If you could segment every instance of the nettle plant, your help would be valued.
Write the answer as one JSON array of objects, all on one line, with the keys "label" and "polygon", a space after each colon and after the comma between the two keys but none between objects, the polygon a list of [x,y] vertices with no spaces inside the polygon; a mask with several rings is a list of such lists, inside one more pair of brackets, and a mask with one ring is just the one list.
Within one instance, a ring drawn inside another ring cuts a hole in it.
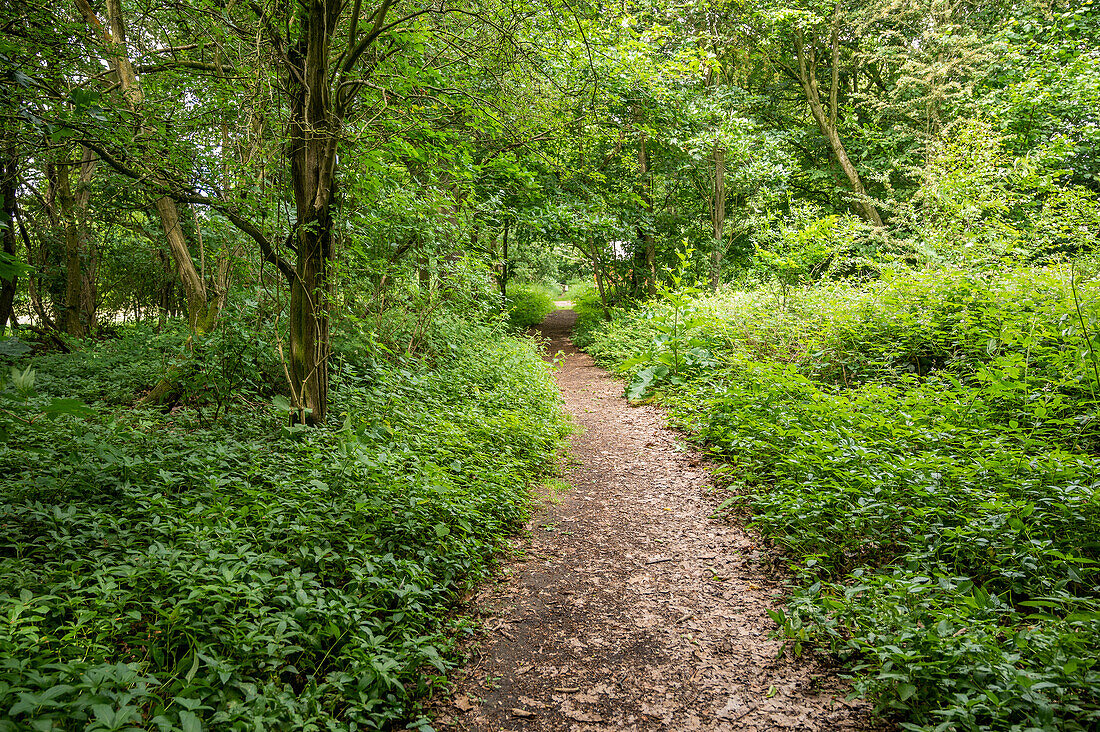
[{"label": "nettle plant", "polygon": [[654,388],[662,383],[677,385],[683,384],[687,374],[714,365],[714,359],[707,340],[690,334],[712,318],[699,311],[697,300],[702,290],[694,285],[684,285],[685,278],[694,249],[688,248],[676,252],[678,262],[675,268],[668,270],[670,284],[663,283],[658,286],[659,306],[646,314],[645,319],[656,332],[649,347],[639,355],[624,362],[622,369],[635,372],[627,391],[629,400],[638,400],[647,396]]}]

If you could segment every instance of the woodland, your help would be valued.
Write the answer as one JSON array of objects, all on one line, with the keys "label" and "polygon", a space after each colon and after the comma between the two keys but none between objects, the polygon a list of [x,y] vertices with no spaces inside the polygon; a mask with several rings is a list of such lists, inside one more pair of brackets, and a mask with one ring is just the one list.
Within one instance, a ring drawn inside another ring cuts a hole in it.
[{"label": "woodland", "polygon": [[788,594],[772,615],[789,653],[828,655],[884,719],[907,730],[1086,730],[1100,728],[1100,201],[1100,11],[1092,0],[471,0],[29,0],[4,4],[0,34],[0,730],[433,729],[423,703],[458,665],[456,598],[494,572],[501,551],[532,508],[532,488],[551,478],[569,426],[540,344],[525,332],[565,299],[578,311],[575,342],[623,379],[630,400],[654,402],[718,464],[729,519],[748,523],[790,567]]}]

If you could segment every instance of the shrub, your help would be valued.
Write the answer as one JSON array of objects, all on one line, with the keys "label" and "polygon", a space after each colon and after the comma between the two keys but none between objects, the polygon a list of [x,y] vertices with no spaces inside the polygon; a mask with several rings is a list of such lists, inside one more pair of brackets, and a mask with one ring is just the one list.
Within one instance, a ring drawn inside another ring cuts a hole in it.
[{"label": "shrub", "polygon": [[210,729],[378,729],[411,719],[418,697],[440,682],[449,666],[450,608],[459,591],[491,571],[495,551],[526,515],[529,487],[549,465],[565,429],[550,372],[530,342],[502,337],[500,326],[450,316],[429,326],[433,356],[419,361],[397,354],[352,368],[334,366],[331,383],[340,429],[280,431],[278,414],[240,404],[231,418],[202,427],[194,410],[114,412],[104,407],[42,419],[48,400],[69,395],[70,384],[88,390],[117,373],[117,367],[96,369],[97,351],[82,355],[79,378],[47,376],[59,363],[50,357],[20,362],[23,368],[38,367],[41,394],[27,392],[25,378],[7,380],[0,417],[0,526],[0,730],[113,728]]},{"label": "shrub", "polygon": [[505,300],[509,325],[518,330],[523,330],[538,325],[555,309],[549,295],[544,289],[531,285],[519,285],[513,284],[508,289],[508,294]]},{"label": "shrub", "polygon": [[[908,273],[858,285],[839,283],[791,289],[784,309],[769,291],[729,292],[701,299],[690,306],[717,363],[657,389],[675,424],[693,433],[720,463],[733,494],[725,507],[748,514],[752,525],[789,554],[798,582],[786,608],[773,614],[794,651],[813,644],[837,654],[857,672],[857,689],[876,700],[880,711],[898,716],[906,730],[1087,730],[1100,726],[1100,550],[1095,537],[1100,520],[1100,379],[1093,353],[1100,345],[1100,287],[1095,279],[1083,282],[1066,265],[980,272],[950,269]],[[649,346],[606,327],[593,329],[595,353],[641,356]],[[644,315],[617,315],[636,332]]]},{"label": "shrub", "polygon": [[586,348],[594,342],[594,331],[608,322],[602,301],[598,292],[592,286],[574,292],[571,297],[577,317],[574,327],[573,341],[580,347]]}]

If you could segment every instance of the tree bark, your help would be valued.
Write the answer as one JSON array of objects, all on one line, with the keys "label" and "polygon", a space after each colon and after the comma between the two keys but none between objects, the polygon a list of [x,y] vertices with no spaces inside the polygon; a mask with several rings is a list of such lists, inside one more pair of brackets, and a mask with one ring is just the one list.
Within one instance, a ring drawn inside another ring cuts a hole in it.
[{"label": "tree bark", "polygon": [[724,242],[723,237],[726,212],[726,196],[725,177],[726,149],[719,144],[716,139],[713,152],[715,169],[712,200],[712,228],[713,248],[711,260],[710,285],[712,290],[717,290],[724,253]]},{"label": "tree bark", "polygon": [[[96,158],[88,148],[83,148],[80,162],[47,163],[47,179],[49,186],[46,205],[54,210],[50,217],[59,230],[64,244],[64,266],[66,274],[66,285],[61,324],[67,334],[77,337],[83,337],[89,334],[95,322],[94,268],[94,261],[88,240],[86,213],[90,198],[90,184],[96,168]],[[75,190],[71,178],[71,168],[77,168],[77,178]]]},{"label": "tree bark", "polygon": [[829,92],[829,107],[827,111],[821,98],[816,69],[817,60],[815,51],[806,43],[802,30],[796,32],[795,47],[798,64],[797,77],[818,128],[826,139],[838,163],[849,180],[855,200],[857,210],[863,218],[879,227],[884,226],[881,216],[867,195],[865,187],[840,138],[838,130],[839,42],[840,7],[834,13],[830,40],[831,62],[831,82]]},{"label": "tree bark", "polygon": [[333,210],[335,183],[336,151],[341,121],[334,108],[329,83],[329,72],[332,38],[342,6],[340,0],[308,0],[301,15],[298,40],[288,53],[290,110],[288,151],[297,216],[295,227],[298,249],[294,276],[290,284],[289,335],[289,373],[298,422],[310,425],[322,424],[327,416],[329,338],[329,302],[333,293],[332,260],[334,255]]},{"label": "tree bark", "polygon": [[[14,135],[4,134],[2,139],[4,147],[0,155],[0,209],[0,235],[3,252],[14,259],[16,255],[16,222],[15,218],[18,160],[16,141]],[[0,280],[0,334],[4,334],[13,315],[14,302],[18,281],[17,274],[8,279]],[[5,124],[4,133],[10,131]]]},{"label": "tree bark", "polygon": [[204,281],[194,264],[187,241],[179,221],[179,212],[177,203],[167,196],[161,196],[155,203],[172,258],[176,265],[178,275],[183,286],[187,305],[187,317],[189,329],[197,334],[207,332],[213,328],[218,314],[218,303],[210,301]]}]

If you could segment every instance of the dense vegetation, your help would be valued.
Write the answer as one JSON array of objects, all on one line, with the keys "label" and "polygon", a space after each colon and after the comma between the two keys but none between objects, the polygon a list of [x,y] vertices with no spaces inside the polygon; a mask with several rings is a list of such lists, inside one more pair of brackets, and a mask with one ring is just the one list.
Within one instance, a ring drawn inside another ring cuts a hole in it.
[{"label": "dense vegetation", "polygon": [[589,350],[627,375],[636,397],[655,389],[677,425],[693,434],[718,461],[733,497],[724,503],[788,554],[796,582],[787,609],[774,614],[796,653],[806,644],[829,649],[857,670],[860,690],[875,697],[883,711],[904,712],[905,728],[1085,730],[1100,722],[1100,500],[1100,400],[1095,345],[1100,337],[1100,291],[1092,271],[1083,273],[1063,265],[983,273],[945,268],[923,273],[904,272],[864,284],[836,284],[790,289],[780,305],[778,287],[759,287],[685,301],[674,297],[590,328]]},{"label": "dense vegetation", "polygon": [[826,647],[859,673],[860,689],[912,729],[1079,729],[1097,726],[1097,397],[1100,381],[1096,238],[1100,235],[1100,13],[1094,0],[741,0],[585,2],[266,0],[238,4],[197,0],[27,0],[0,18],[0,610],[0,728],[355,728],[417,720],[415,699],[444,673],[450,598],[483,575],[561,436],[555,397],[531,344],[514,336],[549,313],[550,293],[577,301],[581,343],[626,375],[631,398],[658,397],[725,464],[731,503],[788,554],[799,583],[779,621],[794,647]]},{"label": "dense vegetation", "polygon": [[[527,490],[552,457],[562,429],[552,382],[531,343],[505,339],[499,328],[447,314],[433,321],[424,344],[427,359],[349,360],[333,371],[334,410],[342,416],[340,428],[327,431],[280,430],[286,415],[265,407],[247,387],[228,416],[211,423],[214,395],[169,413],[132,407],[131,400],[159,376],[146,366],[149,350],[178,347],[179,331],[159,335],[139,326],[104,344],[73,354],[43,354],[25,362],[32,371],[4,401],[0,470],[7,476],[0,499],[0,617],[0,703],[2,728],[130,729],[142,724],[162,729],[231,728],[265,729],[376,728],[412,713],[411,701],[440,680],[447,666],[449,607],[457,592],[485,575],[503,541],[525,515]],[[51,404],[76,394],[89,400],[76,414],[50,414]]]}]

